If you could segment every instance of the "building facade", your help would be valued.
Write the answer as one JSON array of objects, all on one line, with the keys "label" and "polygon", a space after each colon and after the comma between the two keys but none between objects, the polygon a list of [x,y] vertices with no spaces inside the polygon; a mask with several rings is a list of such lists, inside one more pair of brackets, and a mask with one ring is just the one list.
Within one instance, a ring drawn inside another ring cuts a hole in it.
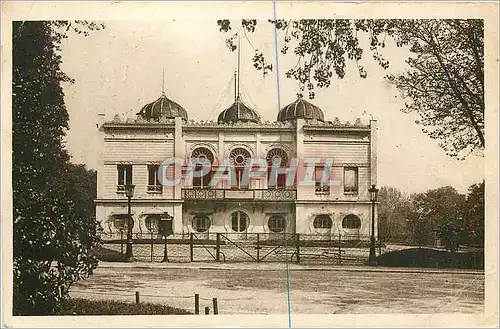
[{"label": "building facade", "polygon": [[96,215],[107,235],[114,236],[127,228],[127,198],[124,193],[124,184],[135,184],[135,190],[131,202],[134,233],[157,232],[160,220],[170,218],[174,234],[231,232],[244,238],[247,233],[265,233],[272,234],[293,233],[310,234],[320,239],[328,239],[339,235],[351,239],[367,239],[371,231],[371,205],[368,188],[377,182],[377,123],[373,120],[364,125],[358,120],[352,124],[325,120],[321,109],[301,98],[281,109],[275,122],[262,122],[260,115],[237,97],[232,105],[219,114],[217,122],[189,122],[187,110],[162,94],[160,98],[142,108],[135,119],[122,120],[116,116],[112,121],[99,122],[98,127],[103,136],[104,150],[98,176]]}]

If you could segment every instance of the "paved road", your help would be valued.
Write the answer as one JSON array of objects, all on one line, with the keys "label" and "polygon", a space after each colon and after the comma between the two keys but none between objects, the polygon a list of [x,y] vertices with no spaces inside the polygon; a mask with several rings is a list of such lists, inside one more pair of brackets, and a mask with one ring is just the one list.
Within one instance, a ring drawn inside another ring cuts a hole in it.
[{"label": "paved road", "polygon": [[189,266],[184,268],[166,267],[103,266],[97,269],[92,277],[75,285],[72,289],[71,296],[100,299],[135,300],[135,290],[140,292],[141,300],[167,304],[173,306],[193,310],[195,293],[200,294],[202,311],[205,306],[211,306],[212,297],[218,297],[220,314],[287,314],[289,300],[292,313],[351,314],[384,313],[482,313],[484,306],[484,274],[480,272],[459,272],[379,271],[368,271],[337,268],[316,271],[306,268],[290,267],[288,272],[283,263],[262,268],[242,267],[224,268],[202,267],[198,263],[197,267]]}]

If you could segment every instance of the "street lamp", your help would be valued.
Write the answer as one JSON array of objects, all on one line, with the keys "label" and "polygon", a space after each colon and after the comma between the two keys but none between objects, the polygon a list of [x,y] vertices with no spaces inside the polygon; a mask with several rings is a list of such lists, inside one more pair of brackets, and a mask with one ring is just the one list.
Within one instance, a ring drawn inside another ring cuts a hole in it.
[{"label": "street lamp", "polygon": [[370,200],[372,204],[372,211],[371,232],[370,243],[369,262],[368,262],[370,266],[376,266],[377,264],[375,245],[375,238],[374,234],[375,230],[375,204],[377,200],[378,191],[379,191],[376,187],[374,183],[368,190],[370,194]]},{"label": "street lamp", "polygon": [[131,198],[133,197],[134,193],[135,185],[129,184],[127,184],[123,187],[125,187],[125,194],[128,199],[128,211],[127,232],[127,240],[126,253],[126,257],[129,261],[133,261],[132,240],[132,236],[133,220],[131,214]]}]

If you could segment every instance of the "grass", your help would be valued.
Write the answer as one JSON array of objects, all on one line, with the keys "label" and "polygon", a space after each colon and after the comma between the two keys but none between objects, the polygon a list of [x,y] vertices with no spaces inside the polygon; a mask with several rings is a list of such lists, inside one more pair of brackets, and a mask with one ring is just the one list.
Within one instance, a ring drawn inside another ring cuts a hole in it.
[{"label": "grass", "polygon": [[386,253],[378,257],[378,262],[380,266],[399,267],[415,267],[438,268],[449,268],[472,269],[484,269],[484,251],[458,252],[453,253],[451,252],[425,248],[412,248],[408,249]]},{"label": "grass", "polygon": [[91,300],[76,298],[70,298],[61,303],[61,309],[58,313],[58,315],[186,315],[191,313],[186,310],[172,307],[160,304],[146,303],[137,304],[110,300]]}]

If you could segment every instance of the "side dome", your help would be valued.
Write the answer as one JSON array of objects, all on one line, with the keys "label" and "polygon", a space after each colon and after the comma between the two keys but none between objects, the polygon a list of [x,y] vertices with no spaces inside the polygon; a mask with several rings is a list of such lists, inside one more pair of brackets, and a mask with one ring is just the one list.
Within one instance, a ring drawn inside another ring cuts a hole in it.
[{"label": "side dome", "polygon": [[319,121],[324,122],[324,114],[320,108],[308,102],[301,97],[300,96],[297,100],[281,109],[278,114],[277,121],[282,122],[286,121],[295,120],[299,118],[303,119],[314,120],[314,119]]},{"label": "side dome", "polygon": [[142,109],[136,114],[143,118],[148,120],[152,119],[158,121],[162,118],[172,119],[176,117],[181,117],[184,121],[188,120],[187,112],[182,106],[166,97],[167,96],[163,93],[157,100],[142,107]]},{"label": "side dome", "polygon": [[260,123],[261,121],[260,115],[255,111],[246,105],[242,102],[239,96],[238,96],[235,102],[231,106],[220,113],[218,117],[218,123],[243,122],[247,122]]}]

